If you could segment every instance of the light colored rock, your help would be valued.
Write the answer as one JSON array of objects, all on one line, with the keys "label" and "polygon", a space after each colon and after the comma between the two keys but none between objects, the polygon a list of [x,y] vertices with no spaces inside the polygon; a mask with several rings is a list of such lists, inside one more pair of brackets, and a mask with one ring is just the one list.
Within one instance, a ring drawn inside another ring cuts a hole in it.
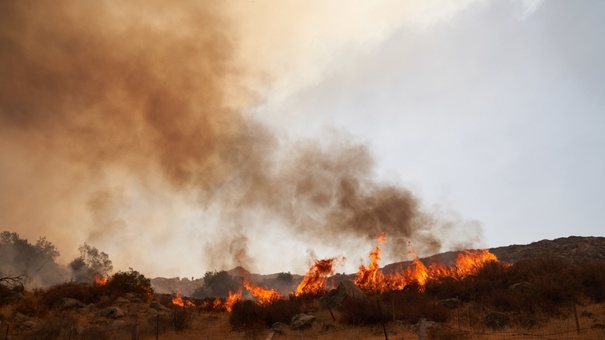
[{"label": "light colored rock", "polygon": [[301,329],[310,328],[313,323],[316,319],[316,315],[302,313],[293,316],[290,327],[294,330],[299,329]]},{"label": "light colored rock", "polygon": [[85,306],[82,302],[76,299],[72,298],[62,298],[55,306],[56,308],[62,310],[69,309],[73,309],[80,308]]}]

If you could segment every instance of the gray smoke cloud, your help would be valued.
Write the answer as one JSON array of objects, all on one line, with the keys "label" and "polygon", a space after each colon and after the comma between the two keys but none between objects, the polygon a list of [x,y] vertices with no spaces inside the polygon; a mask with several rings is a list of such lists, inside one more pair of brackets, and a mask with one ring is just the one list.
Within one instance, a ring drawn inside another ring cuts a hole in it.
[{"label": "gray smoke cloud", "polygon": [[[146,224],[129,222],[123,216],[129,208],[140,216],[154,213],[142,203],[129,197],[130,187],[144,188],[158,196],[170,192],[202,210],[218,210],[220,229],[212,233],[201,229],[203,261],[210,268],[255,262],[247,235],[251,232],[269,232],[253,225],[258,214],[273,220],[297,238],[337,248],[351,238],[370,239],[385,231],[395,254],[404,254],[407,241],[412,240],[420,254],[441,250],[440,228],[452,228],[423,212],[417,198],[403,187],[375,180],[373,158],[369,148],[343,133],[334,133],[311,140],[290,140],[245,114],[245,103],[263,100],[237,80],[249,77],[249,71],[235,59],[239,36],[230,30],[230,23],[219,4],[185,2],[176,6],[160,1],[137,1],[117,6],[113,1],[0,2],[0,114],[0,187],[0,220],[4,229],[16,230],[30,239],[45,235],[62,249],[75,249],[81,242],[130,243],[133,247],[118,254],[108,251],[116,264],[155,247],[166,246],[166,236],[177,226],[179,207],[167,207],[165,215]],[[153,235],[140,241],[142,233]]]}]

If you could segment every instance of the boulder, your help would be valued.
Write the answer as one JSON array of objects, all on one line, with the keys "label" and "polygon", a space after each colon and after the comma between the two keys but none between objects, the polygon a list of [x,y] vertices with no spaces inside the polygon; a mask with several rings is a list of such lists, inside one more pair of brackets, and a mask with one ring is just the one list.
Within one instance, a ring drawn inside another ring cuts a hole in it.
[{"label": "boulder", "polygon": [[324,323],[322,326],[322,330],[324,331],[328,331],[336,328],[336,325],[333,323]]},{"label": "boulder", "polygon": [[286,325],[280,322],[276,322],[272,325],[271,330],[271,331],[277,334],[283,334],[284,330],[284,329],[286,326]]},{"label": "boulder", "polygon": [[113,302],[117,304],[123,304],[128,303],[131,301],[123,297],[119,297]]},{"label": "boulder", "polygon": [[54,305],[55,308],[62,310],[69,309],[73,309],[80,308],[85,306],[82,302],[76,299],[72,298],[62,298],[59,302]]},{"label": "boulder", "polygon": [[320,299],[320,303],[324,308],[328,306],[337,308],[341,306],[343,301],[345,297],[354,298],[365,298],[366,296],[364,292],[350,280],[344,280],[338,285],[336,289],[331,290],[328,294]]},{"label": "boulder", "polygon": [[97,312],[97,315],[109,318],[115,319],[123,317],[125,314],[120,308],[111,306],[113,307],[107,307],[102,309]]},{"label": "boulder", "polygon": [[158,311],[168,311],[171,310],[160,303],[161,302],[156,301],[152,301],[149,306],[149,307],[154,309]]},{"label": "boulder", "polygon": [[292,318],[290,327],[294,330],[310,328],[313,323],[316,319],[316,315],[302,313],[300,314],[294,315]]},{"label": "boulder", "polygon": [[129,328],[131,326],[130,323],[124,320],[114,320],[109,327],[109,330],[112,331]]},{"label": "boulder", "polygon": [[510,323],[510,317],[507,313],[497,312],[493,311],[495,312],[491,312],[485,316],[483,321],[485,325],[486,326],[492,329],[500,329],[505,327],[509,325]]}]

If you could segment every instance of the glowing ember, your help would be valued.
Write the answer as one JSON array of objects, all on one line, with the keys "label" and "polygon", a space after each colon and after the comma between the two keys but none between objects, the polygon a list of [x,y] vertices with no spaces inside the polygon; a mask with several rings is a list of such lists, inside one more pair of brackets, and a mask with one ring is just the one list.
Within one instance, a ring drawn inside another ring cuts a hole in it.
[{"label": "glowing ember", "polygon": [[241,300],[242,294],[241,288],[237,293],[233,293],[230,291],[228,292],[228,296],[224,305],[224,306],[227,311],[227,312],[231,312],[234,304],[238,301]]},{"label": "glowing ember", "polygon": [[316,294],[325,291],[325,284],[329,275],[334,274],[334,267],[335,262],[343,263],[345,259],[343,256],[338,258],[332,258],[319,260],[315,260],[313,264],[305,275],[302,281],[294,293],[296,297],[303,294]]},{"label": "glowing ember", "polygon": [[104,275],[96,274],[94,276],[94,281],[97,285],[102,286],[106,285],[107,284],[109,279],[108,276]]},{"label": "glowing ember", "polygon": [[181,295],[180,293],[177,293],[175,298],[172,299],[172,303],[175,305],[182,307],[192,307],[196,305],[192,302],[188,300],[184,300]]},{"label": "glowing ember", "polygon": [[277,290],[272,289],[268,289],[252,284],[248,279],[246,273],[242,271],[242,275],[244,280],[243,283],[245,288],[256,298],[257,302],[261,305],[265,305],[270,303],[275,300],[281,299],[285,298],[277,292]]}]

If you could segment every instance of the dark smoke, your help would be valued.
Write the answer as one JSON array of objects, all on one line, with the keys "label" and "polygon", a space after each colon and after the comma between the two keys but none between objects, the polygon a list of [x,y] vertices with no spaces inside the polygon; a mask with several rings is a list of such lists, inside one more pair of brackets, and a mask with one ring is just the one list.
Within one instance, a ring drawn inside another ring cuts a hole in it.
[{"label": "dark smoke", "polygon": [[[19,228],[31,234],[54,234],[60,246],[73,249],[80,241],[120,238],[131,226],[117,216],[123,201],[116,178],[128,183],[134,177],[141,185],[153,184],[195,199],[201,210],[218,205],[223,230],[206,241],[204,260],[212,266],[229,251],[234,264],[255,261],[246,251],[250,247],[246,235],[258,212],[277,220],[297,238],[337,246],[351,237],[372,239],[383,230],[399,255],[405,253],[406,241],[412,240],[420,253],[435,252],[441,248],[438,229],[443,225],[421,212],[417,199],[405,188],[375,181],[373,158],[367,147],[339,133],[314,140],[292,142],[280,137],[259,122],[243,114],[234,103],[241,102],[237,94],[253,92],[237,82],[246,71],[234,62],[238,41],[217,4],[190,2],[169,6],[163,1],[136,1],[126,4],[107,1],[1,1],[0,7],[0,183],[4,189],[0,197],[0,219],[6,228]],[[56,225],[67,221],[83,221],[84,210],[94,221],[79,225],[76,233]]]}]

